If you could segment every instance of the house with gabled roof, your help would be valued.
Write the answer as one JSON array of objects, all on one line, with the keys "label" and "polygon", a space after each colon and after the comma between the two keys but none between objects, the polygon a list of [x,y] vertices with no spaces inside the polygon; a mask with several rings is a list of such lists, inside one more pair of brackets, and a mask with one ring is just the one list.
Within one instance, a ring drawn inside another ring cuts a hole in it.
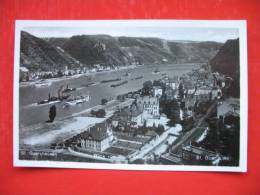
[{"label": "house with gabled roof", "polygon": [[99,123],[94,126],[89,128],[88,130],[84,132],[79,136],[80,142],[80,147],[86,149],[97,151],[103,151],[110,147],[111,144],[113,139],[113,135],[112,131],[109,126],[105,123]]}]

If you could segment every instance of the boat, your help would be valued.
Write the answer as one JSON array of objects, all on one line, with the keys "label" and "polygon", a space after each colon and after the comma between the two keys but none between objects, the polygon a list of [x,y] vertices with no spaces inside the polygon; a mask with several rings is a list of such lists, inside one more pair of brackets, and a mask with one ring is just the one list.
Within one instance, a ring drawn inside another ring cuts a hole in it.
[{"label": "boat", "polygon": [[143,76],[139,76],[134,78],[136,79],[134,80],[138,80],[143,78]]},{"label": "boat", "polygon": [[154,70],[153,73],[155,74],[159,74],[160,72],[158,68]]},{"label": "boat", "polygon": [[47,87],[51,85],[52,83],[52,82],[44,80],[41,80],[37,82],[33,85],[38,88],[43,87]]},{"label": "boat", "polygon": [[118,78],[114,79],[102,80],[101,83],[106,83],[111,82],[120,81],[121,79],[122,78]]},{"label": "boat", "polygon": [[68,84],[66,88],[62,90],[62,93],[69,93],[77,90],[75,89],[77,88],[69,88]]},{"label": "boat", "polygon": [[36,103],[39,105],[48,104],[52,104],[60,102],[60,100],[53,100],[51,101],[47,99],[48,100],[43,100]]},{"label": "boat", "polygon": [[42,100],[36,103],[39,105],[47,104],[56,103],[60,102],[67,99],[70,95],[64,95],[56,97],[57,96],[50,96],[50,93],[48,99]]},{"label": "boat", "polygon": [[86,87],[88,87],[93,86],[98,84],[98,82],[92,82],[90,83],[81,85],[81,86]]},{"label": "boat", "polygon": [[90,96],[88,95],[84,96],[83,95],[79,96],[75,96],[74,98],[68,99],[66,101],[63,106],[63,108],[64,108],[77,105],[80,104],[82,104],[88,102],[90,100]]},{"label": "boat", "polygon": [[127,81],[123,81],[123,82],[115,84],[110,85],[110,87],[117,87],[125,84],[129,82]]},{"label": "boat", "polygon": [[60,102],[59,98],[54,96],[50,97],[49,95],[49,98],[45,100],[40,101],[37,103],[38,105],[45,104],[55,103]]}]

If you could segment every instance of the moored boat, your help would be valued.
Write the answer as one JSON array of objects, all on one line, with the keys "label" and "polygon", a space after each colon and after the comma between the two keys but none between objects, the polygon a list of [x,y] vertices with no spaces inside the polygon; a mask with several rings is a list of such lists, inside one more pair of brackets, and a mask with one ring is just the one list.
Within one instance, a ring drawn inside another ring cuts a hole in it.
[{"label": "moored boat", "polygon": [[92,82],[90,83],[81,85],[81,86],[86,87],[94,86],[98,84],[98,82]]},{"label": "moored boat", "polygon": [[62,90],[62,93],[69,93],[77,90],[75,89],[77,88],[69,88],[68,84],[65,89]]},{"label": "moored boat", "polygon": [[36,103],[39,105],[47,104],[56,103],[60,102],[68,98],[70,95],[64,95],[64,94],[61,96],[55,97],[57,96],[51,96],[49,93],[48,99],[42,100]]},{"label": "moored boat", "polygon": [[106,83],[111,82],[120,81],[121,79],[122,78],[118,78],[114,79],[102,80],[101,83]]},{"label": "moored boat", "polygon": [[63,108],[64,108],[77,105],[80,104],[82,104],[88,102],[90,100],[90,96],[88,95],[84,95],[86,96],[80,95],[82,96],[76,96],[73,98],[69,99],[68,98],[64,104]]},{"label": "moored boat", "polygon": [[38,88],[43,87],[47,87],[51,85],[52,83],[52,82],[44,80],[42,80],[37,82],[33,85]]},{"label": "moored boat", "polygon": [[153,73],[154,74],[159,74],[160,72],[158,68],[154,70]]},{"label": "moored boat", "polygon": [[123,81],[123,82],[117,84],[113,84],[109,86],[111,87],[117,87],[125,84],[129,82],[127,81]]},{"label": "moored boat", "polygon": [[138,80],[143,78],[143,76],[139,76],[134,78],[136,79],[134,80]]}]

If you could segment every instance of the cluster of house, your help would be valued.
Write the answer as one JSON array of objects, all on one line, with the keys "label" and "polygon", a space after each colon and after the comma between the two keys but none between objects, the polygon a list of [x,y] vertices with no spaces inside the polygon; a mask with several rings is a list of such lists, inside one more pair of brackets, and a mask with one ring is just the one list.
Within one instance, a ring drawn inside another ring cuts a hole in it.
[{"label": "cluster of house", "polygon": [[20,82],[33,81],[41,79],[52,78],[63,76],[63,75],[62,71],[55,70],[53,71],[29,71],[29,69],[23,66],[22,65],[19,69],[19,80]]},{"label": "cluster of house", "polygon": [[107,121],[103,123],[97,124],[95,126],[91,127],[82,133],[79,138],[80,147],[97,151],[103,151],[110,147],[112,143],[115,138],[113,135],[113,130],[117,128],[121,132],[130,132],[129,129],[137,128],[144,125],[147,121],[152,120],[160,120],[160,98],[164,97],[168,100],[176,99],[180,98],[180,87],[184,88],[183,89],[183,95],[182,100],[185,100],[185,107],[193,107],[196,101],[204,101],[221,97],[221,88],[216,85],[216,81],[212,75],[207,75],[207,77],[200,77],[198,75],[194,76],[178,77],[171,78],[165,77],[161,80],[165,87],[159,86],[154,86],[152,87],[150,95],[140,95],[136,96],[134,103],[130,106],[119,110],[115,112],[111,118]]},{"label": "cluster of house", "polygon": [[107,121],[96,125],[87,129],[77,137],[77,142],[80,146],[82,148],[101,152],[105,150],[110,147],[115,139],[116,139],[112,132],[112,128],[117,128],[124,132],[130,132],[128,128],[135,128],[139,125],[143,125],[146,120],[151,119],[160,119],[159,104],[159,99],[162,95],[162,89],[155,87],[153,90],[153,96],[142,96],[138,97],[134,103],[129,107],[127,107],[118,111]]},{"label": "cluster of house", "polygon": [[[176,76],[172,78],[166,76],[161,79],[161,81],[164,85],[163,98],[166,100],[170,100],[177,99],[182,102],[184,106],[187,113],[191,115],[196,102],[205,102],[216,99],[220,99],[222,96],[222,90],[226,85],[226,80],[224,76],[217,73],[212,73],[202,67],[201,69],[195,70],[191,72],[180,77]],[[160,90],[160,86],[157,90],[158,91]]]},{"label": "cluster of house", "polygon": [[[221,86],[217,85],[217,79],[211,74],[209,74],[204,71],[200,71],[199,74],[195,74],[195,76],[188,75],[181,77],[176,76],[172,78],[165,76],[160,81],[165,86],[157,85],[153,86],[151,90],[151,95],[147,96],[142,96],[139,94],[130,94],[130,96],[134,97],[136,101],[134,103],[130,108],[126,108],[121,110],[114,114],[112,118],[112,125],[115,127],[119,126],[123,130],[126,126],[131,125],[143,125],[146,120],[153,119],[160,119],[160,98],[164,98],[167,100],[179,99],[184,102],[185,108],[191,111],[194,106],[196,101],[202,102],[212,100],[217,98],[218,100],[222,95]],[[182,87],[183,93],[182,99],[180,99],[180,92],[180,87]],[[222,87],[225,85],[223,83]],[[189,114],[192,115],[192,113]]]},{"label": "cluster of house", "polygon": [[145,122],[146,121],[150,119],[158,119],[160,118],[159,105],[159,99],[158,97],[146,96],[141,96],[143,97],[138,97],[134,103],[129,107],[127,107],[116,112],[111,118],[111,123],[114,128],[117,128],[122,131],[127,131],[129,127],[133,128],[137,128],[139,126],[143,126]]}]

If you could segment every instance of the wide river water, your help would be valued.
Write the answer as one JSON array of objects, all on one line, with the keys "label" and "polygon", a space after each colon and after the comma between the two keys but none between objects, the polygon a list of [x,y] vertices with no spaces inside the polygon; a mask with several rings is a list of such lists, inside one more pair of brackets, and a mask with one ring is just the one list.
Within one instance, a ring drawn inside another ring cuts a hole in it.
[{"label": "wide river water", "polygon": [[[36,87],[33,85],[19,88],[20,95],[19,124],[20,127],[24,127],[41,123],[48,120],[49,109],[51,105],[37,105],[37,102],[48,98],[49,93],[54,96],[57,96],[57,92],[61,85],[77,88],[75,95],[84,95],[89,94],[91,97],[89,102],[68,108],[63,108],[64,103],[62,102],[56,103],[57,113],[56,119],[63,118],[71,115],[72,114],[94,106],[100,104],[102,98],[110,99],[112,98],[116,98],[117,95],[140,89],[145,81],[150,80],[155,80],[163,77],[165,73],[170,77],[176,76],[180,76],[199,66],[195,64],[174,64],[172,65],[150,66],[142,66],[131,69],[127,69],[109,72],[103,72],[93,73],[89,75],[85,75],[75,78],[62,79],[59,81],[52,82],[51,86],[45,87]],[[103,80],[114,79],[121,78],[122,80],[120,81],[104,83],[99,82]],[[116,84],[124,81],[128,81],[128,83],[117,87],[110,87],[111,84]],[[94,82],[98,84],[86,87],[81,86]],[[156,74],[152,72],[158,68],[160,72]],[[139,76],[143,76],[142,79],[135,80],[135,78]],[[130,76],[125,76],[126,72],[130,72]]]}]

